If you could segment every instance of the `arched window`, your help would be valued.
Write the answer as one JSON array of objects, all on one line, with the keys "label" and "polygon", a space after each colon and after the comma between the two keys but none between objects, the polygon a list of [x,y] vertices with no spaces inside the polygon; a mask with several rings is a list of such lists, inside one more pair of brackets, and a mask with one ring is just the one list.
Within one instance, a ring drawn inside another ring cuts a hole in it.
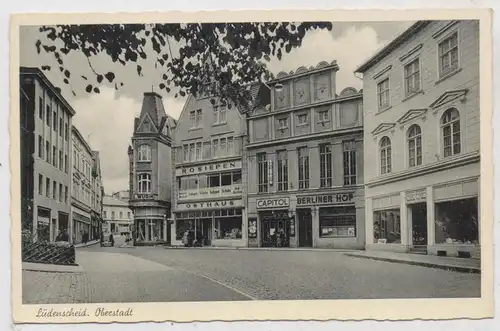
[{"label": "arched window", "polygon": [[149,174],[139,174],[138,177],[138,193],[150,193],[151,191],[151,175]]},{"label": "arched window", "polygon": [[381,139],[380,144],[380,152],[381,170],[381,174],[386,174],[391,172],[392,168],[391,147],[391,142],[389,138],[385,136]]},{"label": "arched window", "polygon": [[147,162],[151,161],[151,148],[149,145],[143,144],[145,145],[140,145],[138,149],[138,161],[142,161]]},{"label": "arched window", "polygon": [[409,128],[407,137],[408,141],[408,149],[409,163],[409,167],[411,167],[422,164],[422,134],[420,126],[414,124]]},{"label": "arched window", "polygon": [[451,108],[445,111],[441,119],[442,134],[444,153],[444,157],[447,157],[461,153],[460,123],[460,115],[457,109]]}]

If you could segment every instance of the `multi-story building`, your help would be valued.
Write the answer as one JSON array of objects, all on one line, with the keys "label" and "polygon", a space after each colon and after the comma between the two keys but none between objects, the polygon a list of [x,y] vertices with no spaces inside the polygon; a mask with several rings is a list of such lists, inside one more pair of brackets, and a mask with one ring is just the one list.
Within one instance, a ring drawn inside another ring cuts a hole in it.
[{"label": "multi-story building", "polygon": [[72,142],[73,146],[72,151],[73,162],[72,173],[71,200],[73,227],[72,235],[74,243],[81,243],[84,239],[91,240],[92,236],[92,210],[93,202],[92,189],[93,179],[92,175],[94,164],[94,155],[92,149],[77,128],[73,125],[72,130]]},{"label": "multi-story building", "polygon": [[244,189],[246,167],[243,158],[243,143],[246,132],[245,120],[236,107],[229,107],[210,95],[203,94],[197,97],[189,96],[179,118],[175,129],[173,149],[174,169],[173,177],[174,185],[172,200],[173,210],[172,245],[181,245],[184,233],[189,230],[196,234],[196,238],[202,245],[221,246],[246,246],[246,217]]},{"label": "multi-story building", "polygon": [[133,228],[134,218],[132,211],[129,207],[129,202],[122,199],[119,199],[113,196],[104,196],[103,203],[103,218],[104,222],[103,227],[103,232],[106,233],[120,234],[128,232],[131,232],[132,228]]},{"label": "multi-story building", "polygon": [[100,156],[98,151],[93,151],[92,154],[93,158],[92,171],[91,196],[92,203],[91,210],[91,225],[90,240],[95,240],[100,238],[102,221],[103,201],[103,190],[102,177],[100,163]]},{"label": "multi-story building", "polygon": [[336,73],[340,68],[334,60],[332,63],[322,62],[315,67],[301,67],[290,73],[279,72],[276,79],[268,84],[267,92],[260,91],[258,95],[263,98],[248,116],[249,141],[246,147],[248,174],[248,225],[249,246],[327,247],[334,248],[363,248],[365,244],[364,223],[362,92],[349,87],[336,94]]},{"label": "multi-story building", "polygon": [[170,238],[170,226],[167,225],[171,210],[172,165],[171,158],[172,129],[175,125],[175,121],[170,117],[166,115],[161,96],[153,92],[144,93],[141,112],[139,117],[135,118],[132,144],[128,150],[130,169],[129,185],[130,195],[129,205],[133,212],[134,218],[134,225],[133,236],[135,245],[143,245],[159,243],[168,243]]},{"label": "multi-story building", "polygon": [[355,72],[363,74],[364,94],[364,127],[365,157],[372,161],[365,166],[366,200],[366,248],[371,249],[406,251],[417,249],[433,254],[455,256],[479,253],[480,122],[479,95],[479,21],[418,21],[359,67]]},{"label": "multi-story building", "polygon": [[71,161],[69,157],[72,148],[69,133],[75,112],[59,92],[38,68],[20,67],[21,105],[21,125],[23,129],[21,133],[22,149],[21,156],[24,161],[21,165],[22,210],[24,229],[34,231],[37,240],[46,241],[54,241],[60,232],[71,232],[71,211],[69,197],[69,189],[71,185],[70,171]]}]

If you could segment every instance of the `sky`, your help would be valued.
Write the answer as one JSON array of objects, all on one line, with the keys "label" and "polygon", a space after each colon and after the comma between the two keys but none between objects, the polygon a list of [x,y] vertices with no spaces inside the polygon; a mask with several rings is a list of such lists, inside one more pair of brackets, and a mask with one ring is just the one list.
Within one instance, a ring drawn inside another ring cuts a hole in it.
[{"label": "sky", "polygon": [[[128,160],[127,149],[132,135],[134,119],[140,112],[143,92],[158,91],[159,76],[152,62],[147,61],[143,65],[143,76],[139,78],[134,65],[122,66],[111,62],[109,58],[102,56],[92,57],[92,65],[97,72],[114,71],[120,81],[124,81],[124,86],[117,92],[113,86],[100,85],[100,94],[87,94],[84,90],[84,80],[73,80],[70,87],[62,83],[63,77],[59,71],[53,58],[43,53],[38,54],[34,45],[41,35],[37,26],[25,26],[20,29],[20,66],[39,67],[49,64],[56,69],[44,73],[55,86],[61,87],[63,95],[76,111],[73,122],[94,150],[100,151],[101,165],[105,194],[128,189]],[[280,60],[273,58],[267,67],[276,75],[279,71],[291,72],[301,66],[314,66],[323,61],[331,62],[336,59],[340,69],[337,74],[337,92],[346,87],[362,88],[362,81],[353,74],[356,67],[412,24],[412,22],[364,22],[348,23],[333,23],[333,31],[317,30],[308,32],[304,39],[301,47],[293,50]],[[65,61],[73,76],[80,75],[92,76],[85,55],[76,53],[72,55]],[[161,93],[167,114],[177,119],[185,102],[185,98],[174,98],[173,93],[169,94]],[[77,93],[72,95],[71,89]]]}]

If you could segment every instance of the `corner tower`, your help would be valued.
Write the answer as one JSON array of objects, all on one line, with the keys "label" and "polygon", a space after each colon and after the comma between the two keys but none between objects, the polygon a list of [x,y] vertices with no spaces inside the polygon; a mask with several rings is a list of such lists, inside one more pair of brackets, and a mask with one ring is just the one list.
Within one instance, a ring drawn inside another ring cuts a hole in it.
[{"label": "corner tower", "polygon": [[145,245],[170,244],[170,228],[167,223],[171,210],[171,195],[172,183],[171,160],[171,134],[175,121],[170,117],[166,115],[161,96],[153,92],[144,93],[140,116],[135,118],[132,139],[128,152],[130,163],[130,199],[129,203],[134,215],[134,226],[133,231],[134,245]]}]

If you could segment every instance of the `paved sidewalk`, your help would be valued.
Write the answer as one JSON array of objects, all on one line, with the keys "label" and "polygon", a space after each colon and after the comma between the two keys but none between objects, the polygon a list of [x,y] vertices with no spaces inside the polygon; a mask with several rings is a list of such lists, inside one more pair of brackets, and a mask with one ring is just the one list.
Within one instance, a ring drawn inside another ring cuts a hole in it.
[{"label": "paved sidewalk", "polygon": [[300,247],[215,247],[211,246],[203,247],[195,247],[173,246],[160,246],[166,249],[175,249],[179,250],[183,249],[188,250],[242,250],[247,251],[251,250],[262,251],[301,251],[322,252],[320,251],[327,252],[359,252],[359,250],[349,249],[330,249],[322,248]]},{"label": "paved sidewalk", "polygon": [[469,273],[481,273],[481,264],[479,259],[467,258],[444,257],[432,255],[412,254],[375,251],[361,251],[355,252],[344,253],[344,255],[352,257],[369,259],[397,263],[407,264],[441,269]]}]

